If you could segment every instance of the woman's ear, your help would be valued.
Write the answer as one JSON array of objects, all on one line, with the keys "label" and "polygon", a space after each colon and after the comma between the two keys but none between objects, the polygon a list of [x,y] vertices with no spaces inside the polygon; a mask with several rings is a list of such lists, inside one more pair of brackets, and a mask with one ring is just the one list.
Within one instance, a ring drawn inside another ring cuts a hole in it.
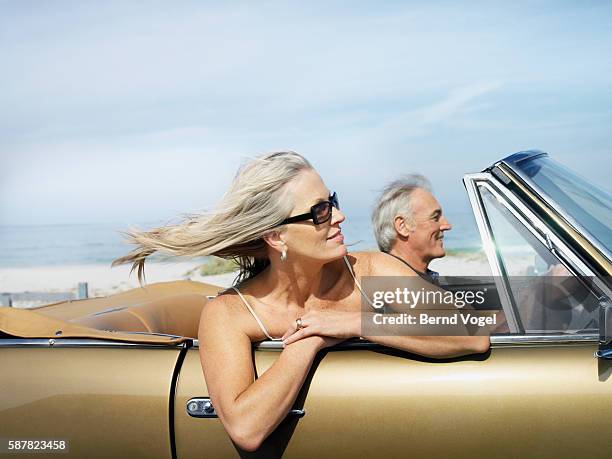
[{"label": "woman's ear", "polygon": [[263,236],[263,239],[269,247],[270,246],[273,250],[280,252],[284,251],[282,250],[287,248],[283,240],[282,235],[279,231],[271,231]]}]

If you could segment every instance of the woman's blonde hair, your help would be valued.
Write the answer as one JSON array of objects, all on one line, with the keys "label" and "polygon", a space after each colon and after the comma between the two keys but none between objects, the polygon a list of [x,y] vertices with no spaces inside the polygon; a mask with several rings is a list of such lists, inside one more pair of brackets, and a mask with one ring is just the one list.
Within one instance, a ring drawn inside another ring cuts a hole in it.
[{"label": "woman's blonde hair", "polygon": [[230,187],[214,211],[207,213],[187,215],[184,221],[176,225],[164,226],[145,231],[133,230],[124,233],[128,242],[137,246],[130,253],[113,261],[111,266],[132,263],[131,273],[137,269],[139,284],[143,285],[145,259],[157,251],[174,256],[185,256],[194,257],[212,255],[235,260],[240,268],[236,283],[253,277],[262,271],[270,264],[263,236],[279,225],[291,212],[294,203],[288,197],[286,185],[305,169],[312,169],[311,165],[304,157],[293,151],[283,151],[264,155],[250,161],[240,167]]}]

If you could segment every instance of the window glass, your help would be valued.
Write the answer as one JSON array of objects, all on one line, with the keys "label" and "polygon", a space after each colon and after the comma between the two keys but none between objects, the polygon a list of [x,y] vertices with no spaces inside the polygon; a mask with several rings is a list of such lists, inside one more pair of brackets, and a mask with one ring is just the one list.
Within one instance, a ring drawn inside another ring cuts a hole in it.
[{"label": "window glass", "polygon": [[578,222],[608,250],[612,251],[612,203],[612,196],[604,190],[598,188],[577,175],[567,168],[545,156],[523,161],[518,165],[555,203],[562,208]]},{"label": "window glass", "polygon": [[573,276],[545,246],[489,191],[481,185],[480,190],[488,220],[492,230],[495,245],[508,278],[518,317],[519,325],[526,333],[572,333],[588,330],[597,330],[598,301],[585,285]]}]

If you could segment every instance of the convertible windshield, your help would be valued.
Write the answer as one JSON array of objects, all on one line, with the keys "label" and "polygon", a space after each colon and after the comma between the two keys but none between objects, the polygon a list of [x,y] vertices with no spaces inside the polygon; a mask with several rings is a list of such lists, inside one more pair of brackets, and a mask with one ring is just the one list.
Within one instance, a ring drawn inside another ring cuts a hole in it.
[{"label": "convertible windshield", "polygon": [[609,251],[612,251],[612,197],[609,193],[594,186],[565,167],[545,156],[538,156],[519,162],[517,165],[532,181],[554,201],[555,207],[560,207],[576,222],[595,238]]}]

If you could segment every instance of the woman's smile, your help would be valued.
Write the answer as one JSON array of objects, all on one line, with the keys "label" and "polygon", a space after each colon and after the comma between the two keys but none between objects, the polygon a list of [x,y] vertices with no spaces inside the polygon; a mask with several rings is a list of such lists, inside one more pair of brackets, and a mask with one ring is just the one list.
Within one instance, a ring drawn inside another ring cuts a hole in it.
[{"label": "woman's smile", "polygon": [[339,244],[343,244],[344,242],[344,237],[342,234],[340,229],[337,229],[339,230],[332,235],[333,236],[328,237],[328,240],[331,241],[339,243]]}]

